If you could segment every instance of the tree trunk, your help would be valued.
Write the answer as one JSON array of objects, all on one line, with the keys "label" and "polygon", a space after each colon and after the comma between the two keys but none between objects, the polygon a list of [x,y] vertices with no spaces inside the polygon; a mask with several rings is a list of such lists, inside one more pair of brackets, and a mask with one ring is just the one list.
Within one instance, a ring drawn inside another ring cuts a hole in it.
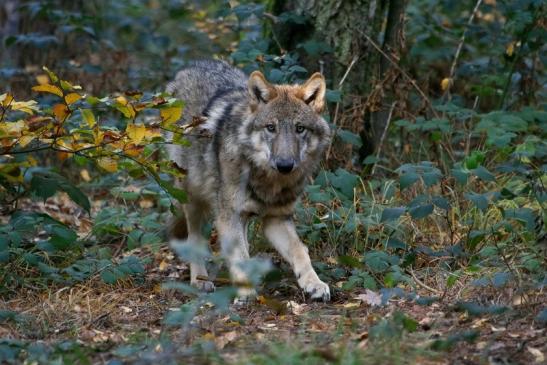
[{"label": "tree trunk", "polygon": [[[382,48],[385,53],[396,59],[400,44],[406,0],[300,0],[292,1],[276,0],[271,2],[268,10],[277,15],[283,12],[290,11],[308,16],[309,24],[287,27],[285,24],[275,27],[274,31],[283,48],[292,50],[299,44],[312,39],[326,43],[332,48],[332,52],[324,55],[319,59],[302,54],[302,60],[307,69],[314,72],[321,69],[330,83],[330,89],[340,89],[343,93],[344,97],[338,111],[331,111],[332,122],[360,133],[363,141],[363,146],[360,151],[360,160],[374,152],[386,122],[387,115],[385,105],[386,92],[377,89],[377,85],[383,88],[379,83],[392,68],[390,62],[373,47],[371,41]],[[350,113],[350,117],[342,118]]]}]

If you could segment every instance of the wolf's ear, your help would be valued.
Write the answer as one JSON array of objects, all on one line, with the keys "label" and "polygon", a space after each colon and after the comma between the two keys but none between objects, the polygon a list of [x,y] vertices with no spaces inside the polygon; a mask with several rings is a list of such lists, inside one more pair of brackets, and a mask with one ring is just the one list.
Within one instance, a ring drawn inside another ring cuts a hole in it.
[{"label": "wolf's ear", "polygon": [[325,100],[326,87],[324,77],[319,73],[315,73],[301,86],[302,94],[302,99],[305,103],[309,105],[319,114],[323,109],[325,104],[324,98]]},{"label": "wolf's ear", "polygon": [[248,86],[249,92],[252,98],[258,103],[266,103],[273,99],[276,95],[276,91],[273,85],[268,82],[260,71],[255,71],[249,76]]}]

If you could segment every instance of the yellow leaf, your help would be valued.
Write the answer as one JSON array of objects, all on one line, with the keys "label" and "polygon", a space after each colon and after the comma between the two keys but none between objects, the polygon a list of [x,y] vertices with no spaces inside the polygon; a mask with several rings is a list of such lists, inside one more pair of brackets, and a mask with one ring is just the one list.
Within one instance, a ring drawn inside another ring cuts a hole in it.
[{"label": "yellow leaf", "polygon": [[26,129],[26,125],[24,121],[22,120],[18,120],[20,121],[12,122],[8,122],[0,123],[0,134],[4,134],[10,136],[20,136],[22,131]]},{"label": "yellow leaf", "polygon": [[66,94],[65,99],[66,103],[69,105],[74,103],[82,98],[81,95],[80,95],[76,93],[71,93],[67,95]]},{"label": "yellow leaf", "polygon": [[160,110],[160,114],[162,121],[163,126],[168,126],[176,122],[181,118],[183,109],[182,106],[177,106],[175,107],[170,107],[164,108]]},{"label": "yellow leaf", "polygon": [[31,87],[33,91],[40,92],[44,92],[54,94],[60,97],[63,97],[63,93],[61,89],[57,86],[48,84],[43,84],[45,85],[39,85]]},{"label": "yellow leaf", "polygon": [[81,113],[83,118],[90,128],[94,127],[96,123],[96,120],[94,116],[92,111],[89,109],[80,109]]},{"label": "yellow leaf", "polygon": [[142,124],[134,124],[132,123],[127,125],[126,132],[128,136],[132,141],[133,143],[138,144],[142,141],[145,135],[146,129],[146,127]]},{"label": "yellow leaf", "polygon": [[168,269],[169,265],[169,263],[164,260],[163,259],[159,265],[159,271],[164,271]]},{"label": "yellow leaf", "polygon": [[60,103],[53,106],[53,112],[56,117],[58,121],[64,121],[69,114],[70,112],[65,104],[60,104]]},{"label": "yellow leaf", "polygon": [[91,178],[89,173],[88,170],[84,169],[83,168],[80,172],[80,175],[85,182],[87,182],[91,181]]},{"label": "yellow leaf", "polygon": [[8,107],[14,100],[13,96],[9,93],[5,93],[5,94],[0,95],[0,102],[4,108]]},{"label": "yellow leaf", "polygon": [[36,79],[39,85],[42,85],[49,84],[49,77],[46,75],[45,74],[41,74],[41,75],[36,76]]},{"label": "yellow leaf", "polygon": [[443,91],[447,90],[450,85],[451,85],[452,81],[452,79],[450,78],[444,78],[441,82],[441,88]]},{"label": "yellow leaf", "polygon": [[19,140],[19,144],[21,147],[25,147],[37,136],[33,135],[24,135],[26,136],[22,136]]},{"label": "yellow leaf", "polygon": [[97,128],[95,129],[94,130],[94,139],[95,145],[99,145],[103,142],[104,138],[104,132]]},{"label": "yellow leaf", "polygon": [[145,138],[147,139],[151,139],[155,137],[161,137],[162,135],[161,130],[158,128],[148,128],[146,129]]},{"label": "yellow leaf", "polygon": [[512,42],[507,45],[506,49],[505,53],[506,51],[507,56],[511,57],[514,53],[515,47],[515,42]]},{"label": "yellow leaf", "polygon": [[123,105],[119,104],[115,106],[125,117],[131,119],[135,117],[136,116],[136,112],[132,105],[131,104]]},{"label": "yellow leaf", "polygon": [[72,152],[74,149],[73,144],[71,140],[59,139],[57,139],[56,142],[58,148],[64,151],[67,151]]},{"label": "yellow leaf", "polygon": [[123,147],[123,151],[125,155],[133,157],[137,157],[142,155],[142,152],[144,148],[143,146],[137,146],[134,144],[127,144],[129,145]]},{"label": "yellow leaf", "polygon": [[17,102],[13,101],[11,104],[11,109],[14,110],[18,110],[32,115],[35,111],[39,111],[39,109],[37,105],[37,102],[33,100],[29,100],[31,101],[23,101]]},{"label": "yellow leaf", "polygon": [[123,96],[119,96],[115,99],[116,101],[116,102],[124,106],[128,104],[128,103],[127,99]]},{"label": "yellow leaf", "polygon": [[116,160],[113,159],[108,157],[103,157],[99,159],[98,158],[97,162],[100,167],[109,172],[116,172],[118,167],[117,164]]}]

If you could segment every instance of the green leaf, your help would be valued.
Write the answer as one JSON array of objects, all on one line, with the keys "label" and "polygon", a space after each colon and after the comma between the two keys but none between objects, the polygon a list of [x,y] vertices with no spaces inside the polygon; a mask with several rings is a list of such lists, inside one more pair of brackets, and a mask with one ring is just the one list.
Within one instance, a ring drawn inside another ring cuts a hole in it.
[{"label": "green leaf", "polygon": [[485,211],[488,207],[489,202],[487,198],[484,194],[479,194],[472,192],[468,192],[470,193],[464,193],[465,198],[471,201],[476,207],[482,211]]},{"label": "green leaf", "polygon": [[406,209],[405,207],[397,207],[393,208],[386,208],[382,211],[381,220],[379,221],[384,222],[398,219],[401,215],[405,213]]},{"label": "green leaf", "polygon": [[374,272],[385,272],[393,266],[398,264],[400,259],[397,255],[390,255],[383,251],[371,251],[365,255],[364,262],[369,269]]},{"label": "green leaf", "polygon": [[101,272],[100,276],[103,281],[108,284],[115,284],[120,276],[116,274],[113,270],[109,269],[106,269]]},{"label": "green leaf", "polygon": [[431,199],[434,205],[441,209],[449,211],[448,210],[450,209],[450,205],[449,201],[445,198],[441,196],[435,196],[431,198]]},{"label": "green leaf", "polygon": [[45,172],[34,172],[31,179],[30,186],[30,190],[40,197],[45,200],[55,194],[59,190],[66,192],[74,202],[89,212],[90,208],[90,202],[86,195],[79,189],[59,174],[49,171]]},{"label": "green leaf", "polygon": [[164,188],[167,193],[181,203],[186,203],[187,199],[187,195],[185,191],[174,187],[171,182],[159,179],[158,182],[161,187]]},{"label": "green leaf", "polygon": [[433,204],[423,204],[425,205],[421,205],[414,207],[410,208],[409,211],[410,215],[415,219],[422,219],[426,217],[432,213],[433,211]]},{"label": "green leaf", "polygon": [[327,90],[326,93],[326,99],[329,103],[330,102],[338,103],[342,101],[342,95],[341,91],[337,90]]},{"label": "green leaf", "polygon": [[451,168],[451,173],[454,177],[457,182],[461,185],[465,185],[467,182],[469,174],[470,173],[466,171],[461,168],[453,168],[452,170]]},{"label": "green leaf", "polygon": [[335,171],[334,177],[331,174],[331,181],[332,185],[348,198],[353,198],[354,193],[354,189],[359,182],[359,176],[351,173],[344,169],[340,168]]},{"label": "green leaf", "polygon": [[533,210],[529,208],[520,208],[516,209],[507,209],[503,211],[504,218],[509,219],[513,219],[524,224],[526,226],[526,230],[530,231],[534,231],[536,222],[535,220],[536,218]]},{"label": "green leaf", "polygon": [[351,144],[359,148],[362,146],[362,141],[360,136],[350,131],[343,129],[339,129],[338,128],[337,135],[340,139],[346,143]]},{"label": "green leaf", "polygon": [[401,175],[399,181],[401,191],[411,186],[418,181],[420,177],[417,173],[412,172],[408,172]]},{"label": "green leaf", "polygon": [[495,176],[483,166],[480,166],[472,170],[472,173],[479,178],[484,181],[495,181]]}]

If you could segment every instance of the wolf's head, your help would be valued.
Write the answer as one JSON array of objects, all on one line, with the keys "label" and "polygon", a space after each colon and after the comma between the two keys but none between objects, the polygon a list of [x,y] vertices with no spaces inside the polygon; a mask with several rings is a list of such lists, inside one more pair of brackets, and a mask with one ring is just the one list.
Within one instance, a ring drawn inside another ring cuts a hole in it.
[{"label": "wolf's head", "polygon": [[249,155],[256,167],[276,173],[287,174],[302,172],[307,172],[318,163],[322,154],[329,143],[330,133],[328,125],[319,113],[323,110],[326,87],[323,75],[316,73],[302,85],[273,85],[267,82],[262,73],[255,71],[250,75],[248,86],[251,102],[251,116],[245,126],[245,133],[247,137],[247,144],[251,151]]}]

